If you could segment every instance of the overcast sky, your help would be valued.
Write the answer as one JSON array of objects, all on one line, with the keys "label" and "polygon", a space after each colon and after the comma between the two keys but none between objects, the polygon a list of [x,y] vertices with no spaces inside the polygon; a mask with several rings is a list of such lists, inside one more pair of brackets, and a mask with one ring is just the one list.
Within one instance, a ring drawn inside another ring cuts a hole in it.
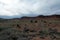
[{"label": "overcast sky", "polygon": [[0,18],[13,18],[25,16],[30,16],[31,17],[41,15],[47,15],[60,14],[60,0],[0,0]]}]

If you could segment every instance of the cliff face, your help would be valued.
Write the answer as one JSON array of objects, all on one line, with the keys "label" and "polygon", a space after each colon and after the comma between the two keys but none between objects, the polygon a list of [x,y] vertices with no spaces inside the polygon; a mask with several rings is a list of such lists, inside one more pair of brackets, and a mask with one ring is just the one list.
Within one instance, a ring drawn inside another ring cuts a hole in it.
[{"label": "cliff face", "polygon": [[[0,19],[0,36],[1,34],[0,39],[3,40],[60,40],[60,15],[54,15],[50,16],[44,16],[30,17],[25,17],[12,19]],[[6,38],[3,37],[6,36]]]}]

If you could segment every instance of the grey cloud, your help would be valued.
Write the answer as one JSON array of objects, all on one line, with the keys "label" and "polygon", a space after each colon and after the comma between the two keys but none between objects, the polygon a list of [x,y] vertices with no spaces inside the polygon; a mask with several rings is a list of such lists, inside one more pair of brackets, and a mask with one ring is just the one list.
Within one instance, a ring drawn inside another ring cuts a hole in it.
[{"label": "grey cloud", "polygon": [[[13,0],[12,2],[12,0],[10,1],[14,4],[8,3],[5,4],[9,4],[7,5],[4,4],[6,3],[2,3],[4,1],[0,1],[1,2],[0,4],[0,12],[1,18],[14,18],[18,17],[17,18],[25,16],[29,16],[32,17],[40,15],[48,15],[59,14],[60,16],[60,0]],[[9,2],[9,1],[8,0],[8,2]],[[1,5],[2,4],[2,7]],[[8,17],[6,17],[6,16],[7,16]]]}]

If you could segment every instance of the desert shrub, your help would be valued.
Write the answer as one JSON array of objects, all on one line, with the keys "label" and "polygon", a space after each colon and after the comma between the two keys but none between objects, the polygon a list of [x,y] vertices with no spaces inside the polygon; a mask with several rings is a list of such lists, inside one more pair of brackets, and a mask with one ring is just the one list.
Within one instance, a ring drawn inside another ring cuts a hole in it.
[{"label": "desert shrub", "polygon": [[0,31],[2,31],[6,29],[7,28],[0,27]]},{"label": "desert shrub", "polygon": [[19,24],[16,25],[18,26],[16,27],[21,28]]},{"label": "desert shrub", "polygon": [[48,22],[44,21],[42,22],[46,23]]},{"label": "desert shrub", "polygon": [[29,21],[32,23],[33,23],[33,20]]},{"label": "desert shrub", "polygon": [[60,32],[57,32],[56,35],[60,36]]},{"label": "desert shrub", "polygon": [[22,38],[27,38],[29,36],[25,35],[21,35],[24,37]]},{"label": "desert shrub", "polygon": [[35,21],[32,20],[29,22],[34,23],[32,22],[36,23],[39,21],[35,20]]},{"label": "desert shrub", "polygon": [[36,24],[38,21],[35,21]]},{"label": "desert shrub", "polygon": [[52,35],[57,34],[57,29],[48,28],[50,29],[47,31],[49,31],[49,35]]},{"label": "desert shrub", "polygon": [[43,31],[39,31],[40,35],[40,38],[43,39],[45,38],[45,33]]},{"label": "desert shrub", "polygon": [[56,39],[56,36],[52,35],[50,35],[50,37],[52,40]]},{"label": "desert shrub", "polygon": [[30,30],[30,32],[37,32],[34,30]]},{"label": "desert shrub", "polygon": [[40,38],[45,39],[43,38],[47,37],[47,33],[46,32],[41,30],[42,31],[39,31]]},{"label": "desert shrub", "polygon": [[30,29],[25,29],[24,32],[28,32],[29,30]]},{"label": "desert shrub", "polygon": [[0,28],[0,31],[4,30],[2,29],[4,28]]},{"label": "desert shrub", "polygon": [[18,40],[18,37],[14,35],[12,35],[8,37],[3,40]]},{"label": "desert shrub", "polygon": [[23,32],[28,32],[30,30],[26,27],[25,26]]},{"label": "desert shrub", "polygon": [[44,39],[46,38],[41,36],[41,37],[39,38]]},{"label": "desert shrub", "polygon": [[17,40],[19,38],[15,36],[12,36],[11,39],[13,40]]}]

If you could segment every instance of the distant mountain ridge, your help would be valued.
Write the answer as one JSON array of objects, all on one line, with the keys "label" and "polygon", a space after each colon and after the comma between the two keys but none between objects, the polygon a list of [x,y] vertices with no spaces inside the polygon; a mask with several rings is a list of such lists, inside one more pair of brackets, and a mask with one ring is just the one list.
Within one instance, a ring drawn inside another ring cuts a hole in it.
[{"label": "distant mountain ridge", "polygon": [[60,15],[50,15],[48,16],[41,15],[33,17],[24,16],[20,18],[21,17],[14,17],[4,16],[0,16],[0,19],[17,19],[28,18],[37,18],[38,17],[43,18],[52,17],[56,17],[60,18]]}]

